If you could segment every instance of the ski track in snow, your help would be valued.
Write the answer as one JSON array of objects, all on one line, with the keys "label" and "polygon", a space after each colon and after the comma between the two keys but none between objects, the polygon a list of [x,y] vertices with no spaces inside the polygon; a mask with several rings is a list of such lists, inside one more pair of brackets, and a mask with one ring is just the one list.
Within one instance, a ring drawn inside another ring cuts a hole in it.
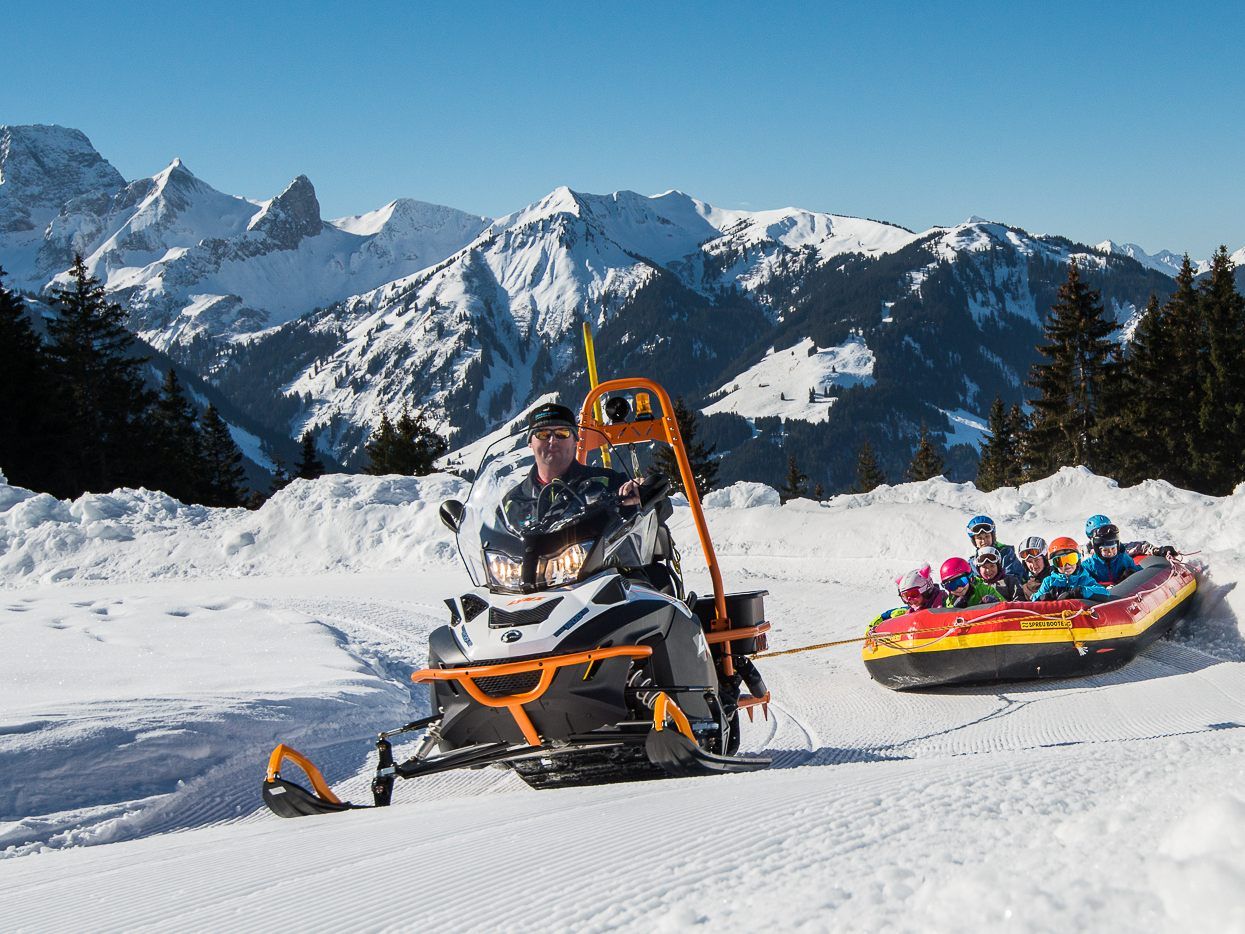
[{"label": "ski track in snow", "polygon": [[[268,750],[284,739],[312,757],[344,799],[368,800],[374,733],[427,713],[427,694],[408,678],[424,662],[427,634],[445,617],[441,598],[466,589],[466,576],[427,540],[418,543],[422,566],[393,568],[394,550],[373,521],[349,568],[367,567],[369,546],[386,557],[376,572],[143,581],[142,529],[125,548],[126,581],[55,584],[28,574],[0,593],[0,635],[13,652],[0,665],[0,896],[0,930],[262,930],[279,918],[308,931],[394,929],[414,923],[435,930],[744,930],[763,925],[806,930],[1245,930],[1245,649],[1239,622],[1237,499],[1167,502],[1179,493],[1103,491],[1097,478],[1053,478],[1073,515],[1091,501],[1148,536],[1191,542],[1194,529],[1217,529],[1195,606],[1175,634],[1123,669],[1087,678],[918,693],[889,692],[868,679],[857,644],[760,661],[775,702],[744,725],[743,748],[773,755],[774,768],[753,774],[536,792],[502,769],[459,771],[398,784],[392,808],[296,821],[277,820],[260,805],[258,787]],[[803,504],[710,510],[724,575],[731,589],[766,589],[773,650],[856,636],[875,609],[889,604],[897,538],[931,558],[958,547],[957,515],[983,496],[935,483],[835,501],[829,511]],[[1035,484],[1014,514],[1067,526]],[[311,567],[332,567],[336,540],[326,539]],[[707,593],[707,580],[685,553],[691,588]],[[693,541],[684,510],[673,523],[678,541]],[[44,529],[38,548],[65,561]],[[168,553],[158,540],[151,548],[163,569]]]}]

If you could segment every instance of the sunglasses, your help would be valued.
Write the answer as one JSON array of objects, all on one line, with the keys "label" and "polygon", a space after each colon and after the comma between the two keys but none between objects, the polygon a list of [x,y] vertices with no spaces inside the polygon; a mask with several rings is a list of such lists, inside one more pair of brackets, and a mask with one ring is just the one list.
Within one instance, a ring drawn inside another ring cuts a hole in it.
[{"label": "sunglasses", "polygon": [[1021,550],[1019,554],[1022,560],[1027,560],[1035,558],[1042,557],[1042,552],[1038,549]]},{"label": "sunglasses", "polygon": [[549,428],[537,429],[532,432],[531,436],[542,441],[548,441],[554,438],[561,440],[565,440],[574,436],[573,429],[566,427],[559,427],[557,428]]},{"label": "sunglasses", "polygon": [[971,582],[972,578],[972,574],[963,574],[944,582],[944,586],[949,590],[959,590],[968,586]]},{"label": "sunglasses", "polygon": [[993,525],[985,524],[979,524],[969,528],[969,533],[975,535],[988,532],[993,533],[995,528]]},{"label": "sunglasses", "polygon": [[1051,559],[1051,562],[1054,567],[1061,569],[1068,569],[1075,568],[1079,563],[1079,554],[1075,552],[1056,553]]}]

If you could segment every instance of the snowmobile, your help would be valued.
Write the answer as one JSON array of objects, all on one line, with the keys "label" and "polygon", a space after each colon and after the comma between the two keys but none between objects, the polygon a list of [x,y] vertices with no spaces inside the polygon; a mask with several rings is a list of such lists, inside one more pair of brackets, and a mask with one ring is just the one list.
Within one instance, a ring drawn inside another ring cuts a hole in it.
[{"label": "snowmobile", "polygon": [[[753,771],[769,766],[767,757],[739,754],[739,713],[768,712],[769,692],[749,656],[766,648],[765,591],[726,594],[670,397],[655,381],[631,378],[603,382],[590,392],[580,412],[576,460],[566,476],[625,479],[640,473],[636,445],[668,445],[678,468],[715,592],[701,599],[684,591],[680,560],[664,521],[672,514],[668,480],[650,477],[640,487],[640,505],[624,506],[608,483],[551,482],[535,504],[520,494],[535,462],[524,431],[500,439],[487,449],[465,502],[446,501],[440,519],[452,530],[475,590],[446,600],[451,620],[429,634],[428,667],[413,673],[410,680],[430,687],[432,715],[379,734],[370,806],[340,801],[311,761],[284,743],[273,749],[261,792],[274,814],[291,817],[389,805],[395,782],[454,769],[493,766],[509,768],[534,788]],[[413,754],[399,762],[392,741],[402,734],[416,740]],[[311,790],[282,776],[287,759],[303,769]]]}]

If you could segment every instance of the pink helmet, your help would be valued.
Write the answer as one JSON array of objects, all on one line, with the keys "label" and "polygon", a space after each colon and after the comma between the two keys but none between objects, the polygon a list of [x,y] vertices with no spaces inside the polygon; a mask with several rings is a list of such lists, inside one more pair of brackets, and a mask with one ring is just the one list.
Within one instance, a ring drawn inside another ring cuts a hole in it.
[{"label": "pink helmet", "polygon": [[973,569],[969,562],[963,558],[959,557],[953,557],[945,560],[940,569],[940,580],[944,585],[949,581],[962,575],[973,575]]},{"label": "pink helmet", "polygon": [[895,579],[899,594],[906,604],[910,606],[920,605],[937,587],[931,577],[931,570],[928,563],[918,568],[901,575]]}]

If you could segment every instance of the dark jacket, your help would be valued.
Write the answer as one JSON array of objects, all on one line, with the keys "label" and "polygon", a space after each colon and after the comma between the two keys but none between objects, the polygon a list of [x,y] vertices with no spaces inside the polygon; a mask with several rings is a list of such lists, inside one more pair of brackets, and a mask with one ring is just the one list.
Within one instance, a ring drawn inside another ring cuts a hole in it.
[{"label": "dark jacket", "polygon": [[1021,579],[1022,594],[1024,599],[1030,599],[1040,586],[1052,573],[1049,560],[1043,557],[1043,569],[1036,573],[1030,573],[1026,564],[1025,567],[1025,575]]},{"label": "dark jacket", "polygon": [[1105,559],[1095,552],[1081,562],[1083,569],[1096,580],[1100,583],[1107,586],[1118,583],[1137,571],[1141,569],[1132,557],[1121,549],[1116,555],[1109,559]]},{"label": "dark jacket", "polygon": [[626,474],[602,467],[589,467],[573,461],[565,473],[546,484],[541,484],[534,466],[528,476],[504,497],[502,506],[507,524],[517,531],[521,531],[540,522],[555,518],[561,513],[571,511],[616,497],[620,487],[630,479]]},{"label": "dark jacket", "polygon": [[978,578],[974,577],[971,585],[959,599],[948,595],[944,606],[956,608],[969,608],[977,605],[1001,602],[1002,598],[998,591]]},{"label": "dark jacket", "polygon": [[1073,574],[1050,573],[1032,599],[1035,601],[1061,599],[1065,597],[1055,595],[1067,592],[1073,593],[1072,599],[1087,599],[1091,597],[1110,597],[1109,591],[1098,583],[1081,567],[1077,567]]},{"label": "dark jacket", "polygon": [[993,546],[1000,552],[1002,560],[1002,569],[1006,575],[1010,575],[1017,580],[1023,580],[1025,573],[1025,568],[1015,551],[1014,546],[997,543]]},{"label": "dark jacket", "polygon": [[982,581],[997,591],[1004,601],[1014,601],[1027,599],[1023,592],[1020,580],[1011,574],[1004,572],[994,579],[987,581],[982,577]]}]

